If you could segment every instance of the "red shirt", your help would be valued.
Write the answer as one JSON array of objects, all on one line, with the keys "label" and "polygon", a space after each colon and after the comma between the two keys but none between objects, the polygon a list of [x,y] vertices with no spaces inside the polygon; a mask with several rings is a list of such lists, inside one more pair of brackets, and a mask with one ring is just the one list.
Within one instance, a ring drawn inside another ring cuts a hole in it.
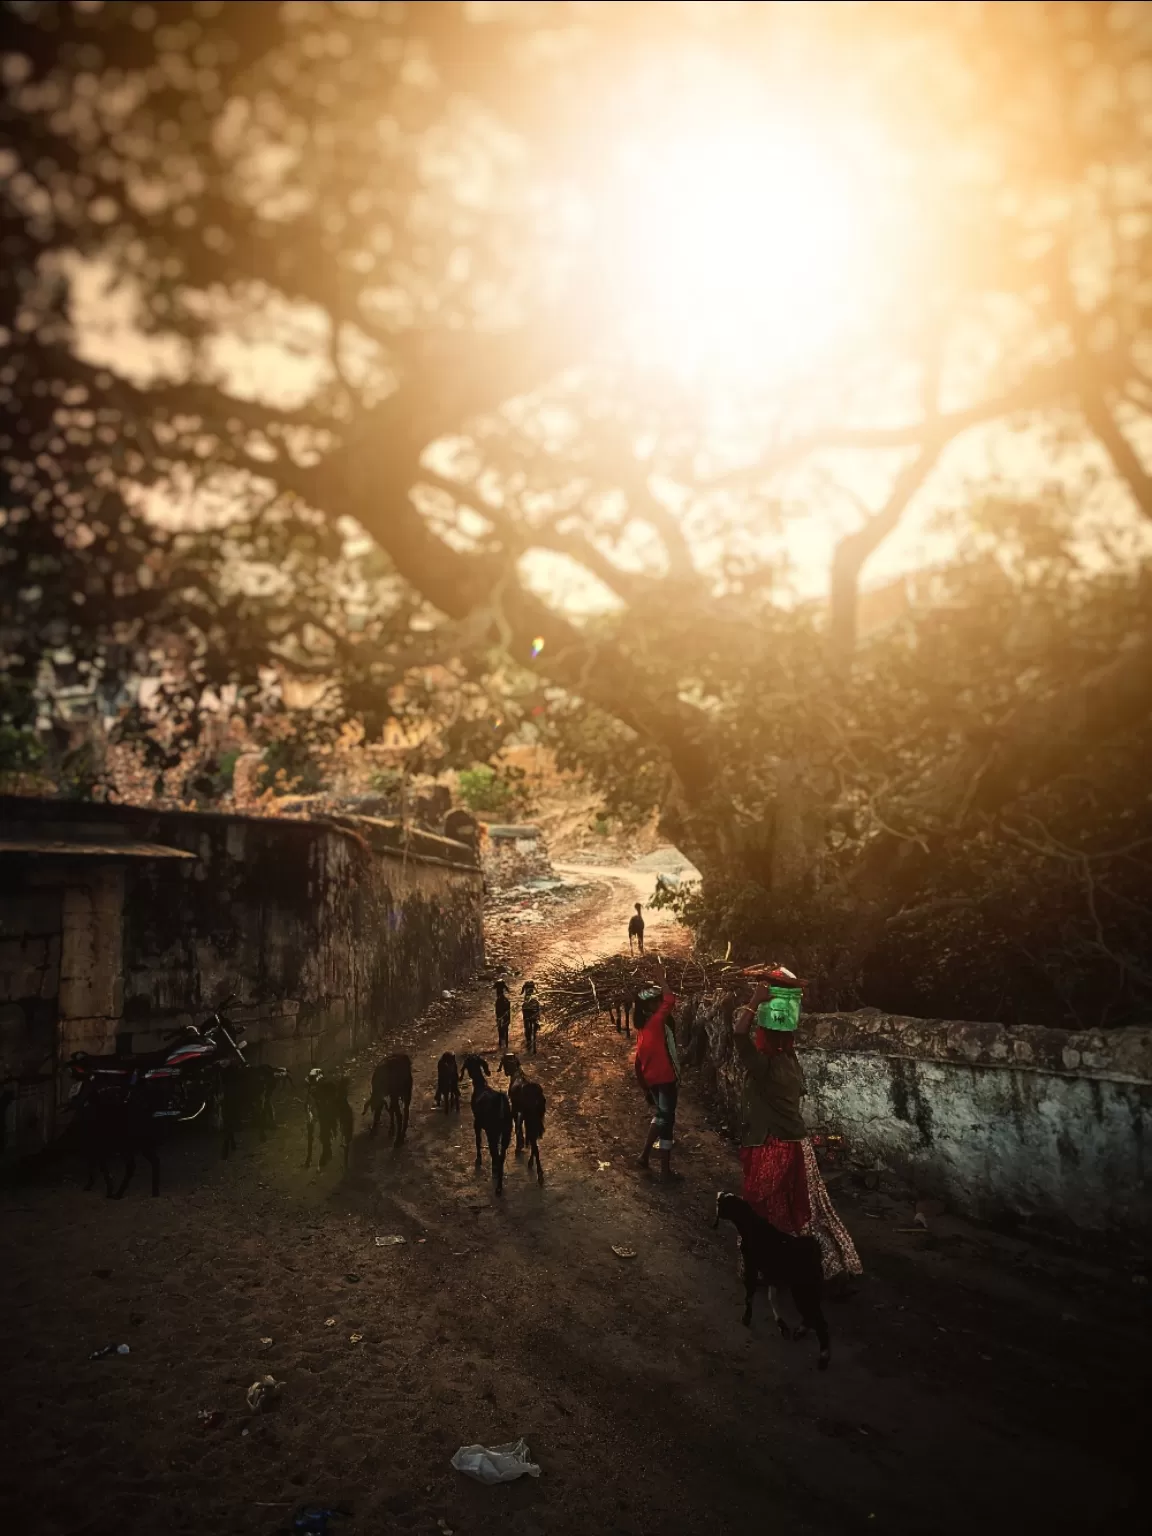
[{"label": "red shirt", "polygon": [[636,1072],[646,1087],[661,1086],[677,1082],[678,1074],[668,1047],[665,1028],[678,999],[668,993],[662,999],[651,1017],[638,1032],[634,1064]]}]

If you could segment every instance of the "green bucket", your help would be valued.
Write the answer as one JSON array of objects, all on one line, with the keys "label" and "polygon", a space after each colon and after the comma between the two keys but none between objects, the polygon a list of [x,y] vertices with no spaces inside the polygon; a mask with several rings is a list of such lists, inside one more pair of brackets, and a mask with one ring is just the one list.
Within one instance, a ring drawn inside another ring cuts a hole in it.
[{"label": "green bucket", "polygon": [[769,1002],[761,1003],[757,1011],[757,1026],[766,1030],[792,1032],[797,1029],[801,1010],[802,992],[799,988],[771,985]]}]

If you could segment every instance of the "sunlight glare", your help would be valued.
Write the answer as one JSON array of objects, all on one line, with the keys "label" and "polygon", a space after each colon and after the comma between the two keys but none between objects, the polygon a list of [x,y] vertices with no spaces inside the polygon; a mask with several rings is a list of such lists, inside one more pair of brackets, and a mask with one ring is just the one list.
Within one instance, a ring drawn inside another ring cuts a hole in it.
[{"label": "sunlight glare", "polygon": [[607,256],[628,342],[645,360],[683,369],[772,376],[815,360],[849,336],[865,314],[876,274],[876,225],[867,198],[846,157],[820,145],[796,129],[765,125],[756,130],[738,128],[628,145],[621,156]]}]

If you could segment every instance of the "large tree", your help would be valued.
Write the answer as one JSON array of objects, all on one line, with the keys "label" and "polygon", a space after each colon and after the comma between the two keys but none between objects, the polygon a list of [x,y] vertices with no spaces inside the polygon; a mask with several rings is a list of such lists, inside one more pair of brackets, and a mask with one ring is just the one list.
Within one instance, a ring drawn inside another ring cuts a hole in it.
[{"label": "large tree", "polygon": [[[178,3],[5,5],[0,290],[5,649],[10,673],[34,688],[48,658],[108,675],[151,669],[195,719],[205,694],[226,686],[254,696],[278,667],[337,679],[335,710],[377,716],[415,663],[449,660],[474,688],[499,655],[549,686],[544,726],[634,810],[653,804],[708,877],[712,919],[797,958],[832,1000],[853,996],[866,965],[915,914],[975,899],[976,861],[1001,819],[1076,774],[1119,784],[1152,702],[1152,655],[1138,570],[1086,571],[1080,510],[1095,496],[1152,517],[1152,483],[1140,447],[1152,390],[1148,344],[1152,162],[1147,8],[1116,4],[743,6]],[[723,421],[704,389],[636,361],[596,212],[596,176],[636,111],[695,90],[700,69],[852,97],[853,109],[885,126],[915,257],[851,352],[785,381],[728,391]],[[964,509],[955,549],[921,618],[881,644],[860,641],[857,609],[865,565],[906,516],[933,503]],[[798,606],[764,537],[797,519],[833,519],[852,501],[859,510],[831,556],[825,603]],[[1134,841],[1079,848],[1055,833],[1051,809],[1033,846],[1079,877]],[[539,578],[541,554],[601,595],[591,610]],[[1101,935],[1101,950],[1128,986],[1136,962]]]}]

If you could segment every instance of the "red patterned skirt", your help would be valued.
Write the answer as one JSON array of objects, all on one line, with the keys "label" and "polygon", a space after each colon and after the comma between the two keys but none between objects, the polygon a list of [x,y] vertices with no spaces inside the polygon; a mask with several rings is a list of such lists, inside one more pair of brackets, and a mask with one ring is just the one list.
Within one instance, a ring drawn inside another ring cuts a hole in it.
[{"label": "red patterned skirt", "polygon": [[820,1172],[811,1140],[790,1141],[768,1138],[761,1146],[740,1149],[743,1172],[743,1196],[754,1209],[780,1231],[793,1235],[815,1235],[820,1247],[825,1277],[844,1272],[858,1275],[863,1269],[851,1238],[835,1211]]}]

